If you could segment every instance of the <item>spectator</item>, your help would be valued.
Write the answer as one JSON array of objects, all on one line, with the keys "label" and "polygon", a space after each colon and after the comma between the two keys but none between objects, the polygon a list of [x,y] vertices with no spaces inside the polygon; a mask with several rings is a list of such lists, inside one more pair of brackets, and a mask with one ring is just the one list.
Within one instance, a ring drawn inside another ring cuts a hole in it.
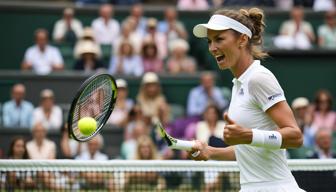
[{"label": "spectator", "polygon": [[94,43],[93,44],[95,52],[96,51],[98,59],[102,57],[102,53],[100,45],[95,40],[92,28],[88,27],[86,27],[85,29],[84,27],[83,35],[79,41],[78,40],[74,48],[74,57],[77,59],[79,59],[81,55],[80,52],[82,46],[88,42]]},{"label": "spectator", "polygon": [[158,27],[158,31],[160,31],[162,33],[166,34],[168,42],[172,41],[170,40],[181,39],[185,39],[185,41],[188,37],[188,33],[186,31],[184,24],[178,20],[178,14],[175,8],[176,7],[170,7],[165,10],[165,20],[159,22]]},{"label": "spectator", "polygon": [[334,11],[335,9],[336,4],[335,0],[314,0],[313,6],[313,10],[316,11]]},{"label": "spectator", "polygon": [[136,158],[138,160],[151,160],[160,159],[156,147],[150,137],[146,135],[143,135],[137,139],[137,143]]},{"label": "spectator", "polygon": [[13,86],[11,95],[12,99],[11,101],[7,101],[3,106],[3,121],[4,127],[17,128],[31,128],[32,124],[32,115],[34,108],[32,104],[24,99],[25,95],[25,86],[22,84],[17,84]]},{"label": "spectator", "polygon": [[80,155],[76,157],[76,160],[108,160],[108,156],[100,151],[103,148],[104,144],[103,138],[100,134],[97,135],[87,142],[88,151],[82,152]]},{"label": "spectator", "polygon": [[119,50],[119,54],[116,56],[111,58],[109,69],[110,74],[119,74],[135,76],[139,76],[143,74],[143,66],[142,62],[141,57],[135,54],[134,48],[130,42],[129,41],[125,41],[120,44]]},{"label": "spectator", "polygon": [[[30,172],[23,174],[19,172],[7,172],[6,189],[12,188],[17,189],[23,189],[27,190],[28,189],[32,189],[36,187],[34,182],[32,178],[31,172]],[[23,137],[19,136],[20,137],[15,137],[12,139],[8,153],[8,159],[12,159],[16,160],[23,159],[29,159],[28,153],[25,140]]]},{"label": "spectator", "polygon": [[144,70],[144,72],[149,72],[162,73],[164,70],[163,61],[158,55],[158,49],[156,44],[150,40],[151,41],[144,41],[142,47],[142,59]]},{"label": "spectator", "polygon": [[134,20],[134,32],[140,36],[141,37],[143,37],[145,35],[146,31],[147,18],[143,16],[143,7],[139,2],[138,4],[134,4],[131,8],[131,10],[130,15],[125,19],[127,20],[131,19]]},{"label": "spectator", "polygon": [[209,7],[207,0],[178,0],[177,4],[177,8],[180,10],[199,11],[200,10],[207,10]]},{"label": "spectator", "polygon": [[169,47],[170,55],[168,58],[167,63],[168,72],[172,74],[185,73],[187,73],[192,74],[196,72],[196,63],[195,59],[187,55],[188,49],[189,51],[189,45],[185,40],[181,39],[176,39],[171,42]]},{"label": "spectator", "polygon": [[36,123],[33,128],[32,131],[32,135],[33,139],[27,143],[26,147],[27,147],[28,154],[30,159],[55,159],[56,157],[56,146],[54,142],[48,139],[46,134],[47,132],[46,128],[40,123]]},{"label": "spectator", "polygon": [[302,144],[306,147],[313,147],[315,143],[314,142],[314,138],[316,130],[317,129],[312,126],[312,116],[310,110],[309,102],[307,98],[303,97],[299,97],[295,99],[294,99],[291,105],[296,121],[303,134],[304,138],[304,143]]},{"label": "spectator", "polygon": [[131,18],[130,18],[123,22],[122,27],[121,34],[116,40],[114,45],[112,46],[114,47],[113,51],[113,55],[117,55],[119,54],[120,44],[125,41],[127,41],[131,43],[133,48],[134,48],[134,53],[139,55],[142,41],[142,36],[141,36],[137,33],[133,32],[133,25],[135,25],[135,19]]},{"label": "spectator", "polygon": [[124,140],[127,140],[133,138],[133,131],[135,126],[139,121],[143,123],[145,118],[139,105],[137,104],[135,104],[130,111],[128,115],[128,117],[127,121],[126,130],[124,132]]},{"label": "spectator", "polygon": [[61,134],[61,138],[60,145],[62,154],[62,158],[74,159],[75,157],[80,155],[82,153],[88,151],[87,142],[79,142],[73,139],[69,138],[68,125],[66,124],[62,127]]},{"label": "spectator", "polygon": [[288,11],[292,9],[294,3],[293,0],[285,0],[277,1],[278,0],[274,1],[274,2],[276,9],[282,10],[284,11]]},{"label": "spectator", "polygon": [[286,21],[281,25],[280,32],[280,36],[276,37],[274,42],[277,47],[287,49],[295,49],[293,48],[302,49],[308,49],[312,47],[312,43],[315,41],[315,37],[314,32],[312,26],[309,22],[303,20],[304,18],[304,11],[302,7],[294,7],[291,11],[291,20]]},{"label": "spectator", "polygon": [[132,108],[134,103],[133,102],[132,100],[128,98],[128,87],[127,82],[123,79],[118,79],[116,80],[117,88],[117,100],[113,111],[108,121],[108,123],[115,125],[119,127],[123,128],[126,126],[128,118],[128,115]]},{"label": "spectator", "polygon": [[151,41],[155,43],[158,49],[158,57],[161,59],[165,59],[167,56],[167,47],[168,47],[167,43],[167,39],[165,35],[166,34],[160,33],[162,32],[157,31],[157,20],[154,18],[149,18],[147,21],[147,32],[144,38],[144,41]]},{"label": "spectator", "polygon": [[81,37],[83,32],[83,28],[82,23],[78,20],[74,18],[74,10],[71,8],[65,8],[63,12],[63,18],[59,20],[55,23],[53,34],[53,40],[56,42],[76,43],[74,42]]},{"label": "spectator", "polygon": [[159,78],[155,73],[151,72],[147,72],[143,77],[142,79],[141,86],[139,92],[137,96],[137,101],[140,106],[143,113],[145,117],[150,117],[152,123],[153,122],[157,122],[155,121],[160,120],[162,121],[164,125],[169,119],[169,107],[163,94],[162,94],[160,85]]},{"label": "spectator", "polygon": [[113,6],[109,4],[105,4],[100,7],[99,14],[100,12],[100,17],[96,19],[92,22],[92,28],[94,32],[95,39],[99,44],[108,45],[112,45],[119,35],[120,31],[120,26],[117,20],[111,18],[113,15]]},{"label": "spectator", "polygon": [[131,132],[132,137],[124,141],[123,142],[121,146],[121,157],[124,159],[128,159],[128,160],[137,158],[136,157],[137,151],[137,139],[142,136],[144,135],[148,135],[148,131],[145,126],[145,125],[142,121],[139,121],[135,122],[133,130]]},{"label": "spectator", "polygon": [[228,103],[228,101],[224,99],[224,98],[221,91],[217,86],[216,88],[214,80],[214,76],[213,74],[208,72],[205,72],[201,74],[201,85],[198,86],[192,89],[189,93],[187,107],[187,112],[188,116],[201,116],[209,104],[213,104],[217,106],[218,107],[220,111],[222,111],[227,107]]},{"label": "spectator", "polygon": [[333,103],[332,96],[329,91],[325,90],[321,90],[316,93],[314,104],[315,104],[315,110],[313,118],[313,122],[312,125],[318,129],[325,129],[331,132],[336,131],[336,112],[332,110]]},{"label": "spectator", "polygon": [[63,59],[60,52],[56,47],[49,45],[48,44],[48,31],[44,29],[39,29],[35,31],[35,39],[36,45],[33,46],[27,49],[25,53],[24,60],[22,64],[22,69],[25,70],[30,70],[32,69],[36,74],[41,75],[45,75],[51,72],[52,71],[58,71],[63,70],[64,65],[63,63]]},{"label": "spectator", "polygon": [[29,158],[27,150],[26,145],[25,139],[22,137],[14,137],[11,142],[10,145],[10,147],[8,153],[8,159],[27,159]]},{"label": "spectator", "polygon": [[80,58],[76,60],[76,62],[74,68],[76,70],[82,70],[86,72],[91,72],[100,68],[104,68],[102,67],[104,66],[102,61],[99,57],[99,52],[98,48],[94,42],[90,41],[86,41],[82,43],[81,42],[81,46],[78,49],[78,53],[80,56]]},{"label": "spectator", "polygon": [[322,129],[318,131],[317,132],[315,138],[316,148],[314,154],[309,157],[309,158],[320,159],[329,159],[336,158],[336,154],[332,151],[332,135],[330,131],[328,130]]},{"label": "spectator", "polygon": [[54,93],[52,90],[48,89],[44,89],[43,91],[42,89],[40,96],[41,100],[40,102],[40,106],[35,109],[33,113],[33,126],[37,123],[41,123],[45,129],[49,130],[58,130],[60,129],[62,125],[63,117],[61,108],[53,103],[55,102]]},{"label": "spectator", "polygon": [[225,147],[226,145],[223,140],[223,135],[225,123],[223,120],[220,120],[220,112],[216,106],[214,105],[208,105],[203,114],[203,121],[198,122],[196,126],[196,139],[209,144],[210,146],[217,147]]},{"label": "spectator", "polygon": [[335,49],[336,47],[336,12],[334,11],[330,11],[325,13],[325,24],[321,25],[318,29],[318,43],[321,48]]}]

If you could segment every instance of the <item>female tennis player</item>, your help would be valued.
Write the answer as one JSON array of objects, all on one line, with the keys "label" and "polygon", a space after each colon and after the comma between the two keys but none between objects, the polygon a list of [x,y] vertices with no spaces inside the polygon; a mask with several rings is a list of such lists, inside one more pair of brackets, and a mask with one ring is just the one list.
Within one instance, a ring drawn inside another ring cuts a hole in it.
[{"label": "female tennis player", "polygon": [[287,103],[282,89],[274,75],[267,69],[260,64],[260,59],[264,58],[267,54],[259,49],[262,41],[262,33],[264,29],[264,16],[262,10],[255,8],[249,9],[240,9],[239,11],[227,10],[222,10],[215,12],[207,23],[196,25],[193,30],[195,36],[201,38],[207,38],[210,52],[215,58],[220,69],[229,69],[232,73],[234,77],[233,82],[232,97],[228,113],[224,114],[224,118],[226,122],[223,135],[225,142],[232,146],[225,148],[214,148],[201,141],[195,141],[195,145],[190,154],[200,150],[200,155],[192,159],[199,160],[206,160],[210,159],[221,160],[237,160],[240,171],[241,192],[255,192],[259,191],[268,192],[299,192],[303,191],[298,186],[287,165],[285,148],[296,148],[301,146],[303,141],[301,132]]}]

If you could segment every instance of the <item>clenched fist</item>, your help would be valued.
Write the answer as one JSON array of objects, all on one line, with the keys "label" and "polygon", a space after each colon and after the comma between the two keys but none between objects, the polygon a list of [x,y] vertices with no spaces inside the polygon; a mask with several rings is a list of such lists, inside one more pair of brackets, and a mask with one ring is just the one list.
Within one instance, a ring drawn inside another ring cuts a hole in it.
[{"label": "clenched fist", "polygon": [[224,116],[224,120],[226,121],[226,125],[225,125],[223,134],[223,138],[226,144],[230,145],[243,144],[250,144],[252,140],[252,130],[248,128],[244,128],[238,125],[232,120],[229,118],[227,113],[225,113]]}]

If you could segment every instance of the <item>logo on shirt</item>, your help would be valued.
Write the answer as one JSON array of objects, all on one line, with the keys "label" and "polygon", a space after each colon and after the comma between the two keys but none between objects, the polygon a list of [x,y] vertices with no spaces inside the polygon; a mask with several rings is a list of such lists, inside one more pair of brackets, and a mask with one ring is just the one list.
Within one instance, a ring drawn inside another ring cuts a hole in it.
[{"label": "logo on shirt", "polygon": [[269,136],[269,139],[277,139],[277,137],[273,134]]},{"label": "logo on shirt", "polygon": [[244,91],[242,87],[241,89],[240,89],[238,94],[240,95],[244,95]]},{"label": "logo on shirt", "polygon": [[271,96],[268,97],[268,100],[273,100],[277,97],[281,96],[282,94],[283,93],[279,93],[275,94]]}]

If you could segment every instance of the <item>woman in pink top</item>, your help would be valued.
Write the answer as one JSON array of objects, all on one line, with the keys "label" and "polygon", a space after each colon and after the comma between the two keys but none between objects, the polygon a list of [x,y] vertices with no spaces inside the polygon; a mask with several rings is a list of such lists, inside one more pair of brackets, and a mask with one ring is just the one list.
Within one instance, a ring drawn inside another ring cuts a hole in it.
[{"label": "woman in pink top", "polygon": [[145,41],[143,42],[142,51],[142,60],[143,64],[144,72],[153,72],[158,73],[163,72],[163,60],[158,57],[158,49],[155,43],[151,41]]},{"label": "woman in pink top", "polygon": [[329,91],[325,90],[321,90],[317,92],[315,99],[315,111],[313,115],[313,126],[317,128],[318,129],[326,129],[330,131],[336,131],[336,112],[332,110],[332,97]]}]

